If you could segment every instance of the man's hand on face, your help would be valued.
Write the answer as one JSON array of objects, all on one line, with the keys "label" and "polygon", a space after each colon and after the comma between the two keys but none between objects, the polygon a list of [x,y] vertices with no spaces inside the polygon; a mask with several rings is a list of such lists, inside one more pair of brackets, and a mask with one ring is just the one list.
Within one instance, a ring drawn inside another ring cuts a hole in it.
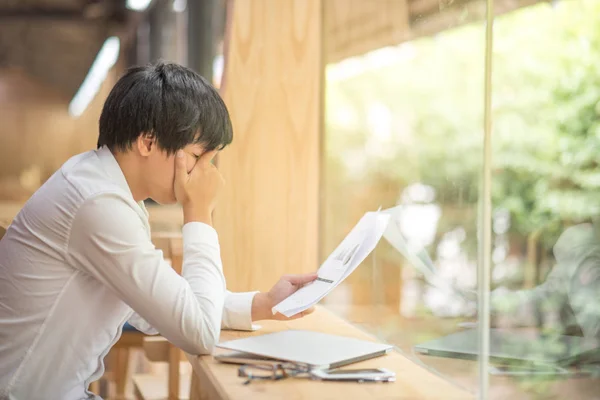
[{"label": "man's hand on face", "polygon": [[176,199],[183,206],[184,218],[184,223],[196,221],[212,225],[212,212],[216,205],[218,195],[224,184],[224,179],[218,170],[211,162],[218,150],[207,152],[200,156],[191,171],[188,172],[186,162],[185,153],[180,149],[175,156],[175,171],[174,190]]},{"label": "man's hand on face", "polygon": [[313,312],[314,308],[308,309],[289,318],[279,313],[273,315],[272,308],[295,292],[301,287],[307,283],[314,281],[317,277],[317,273],[309,273],[311,274],[285,275],[266,293],[258,293],[254,298],[252,305],[252,320],[255,321],[268,319],[283,320],[295,319],[300,318]]},{"label": "man's hand on face", "polygon": [[[195,221],[206,223],[212,226],[212,219],[211,214],[215,207],[218,194],[224,184],[224,179],[218,170],[211,162],[218,150],[207,152],[200,157],[192,169],[188,173],[184,152],[180,149],[175,158],[175,173],[174,190],[177,201],[183,206],[184,216],[184,223]],[[290,318],[284,316],[280,314],[273,315],[272,308],[277,304],[295,292],[305,284],[311,282],[317,278],[316,272],[311,274],[285,275],[266,293],[259,293],[254,297],[252,305],[252,321],[268,319],[284,320],[300,318],[313,312],[313,308],[309,309]]]}]

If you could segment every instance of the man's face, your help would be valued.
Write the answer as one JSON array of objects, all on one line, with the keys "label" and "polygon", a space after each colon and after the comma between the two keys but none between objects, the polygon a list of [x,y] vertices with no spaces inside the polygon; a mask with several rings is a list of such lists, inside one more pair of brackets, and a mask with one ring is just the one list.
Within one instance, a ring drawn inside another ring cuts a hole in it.
[{"label": "man's face", "polygon": [[[174,191],[175,165],[175,154],[168,155],[165,151],[160,150],[152,152],[149,156],[147,164],[147,185],[152,199],[160,204],[173,204],[177,202]],[[199,144],[190,144],[183,148],[185,155],[186,165],[188,174],[194,168],[198,157],[204,153],[204,147]]]}]

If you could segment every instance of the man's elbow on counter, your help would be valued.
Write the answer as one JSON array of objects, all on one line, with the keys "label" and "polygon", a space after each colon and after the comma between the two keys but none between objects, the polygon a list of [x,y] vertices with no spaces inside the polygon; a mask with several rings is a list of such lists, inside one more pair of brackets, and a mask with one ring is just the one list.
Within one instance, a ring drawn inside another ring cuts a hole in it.
[{"label": "man's elbow on counter", "polygon": [[197,339],[194,345],[188,350],[183,349],[188,353],[194,355],[209,355],[213,353],[219,341],[220,337],[220,324],[215,325],[210,327],[206,326],[198,334]]}]

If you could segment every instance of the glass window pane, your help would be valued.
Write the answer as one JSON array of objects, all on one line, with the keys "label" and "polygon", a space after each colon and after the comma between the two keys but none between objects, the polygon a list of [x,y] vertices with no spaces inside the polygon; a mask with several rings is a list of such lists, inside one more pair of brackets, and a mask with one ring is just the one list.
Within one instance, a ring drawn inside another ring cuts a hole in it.
[{"label": "glass window pane", "polygon": [[502,351],[548,365],[527,370],[519,359],[503,363],[490,381],[490,393],[496,398],[597,398],[598,368],[585,360],[586,353],[598,353],[596,340],[600,335],[600,248],[597,235],[600,186],[599,154],[600,144],[600,70],[597,65],[600,54],[600,2],[593,0],[566,0],[532,5],[496,18],[494,33],[494,84],[493,201],[492,338],[506,331],[528,340],[526,347],[516,340],[502,342]]},{"label": "glass window pane", "polygon": [[[326,54],[332,54],[326,69],[326,118],[323,197],[322,260],[333,250],[366,211],[393,209],[393,214],[385,236],[370,257],[341,285],[324,300],[329,308],[394,345],[414,362],[471,393],[478,392],[477,338],[475,329],[462,324],[475,321],[477,283],[479,198],[482,163],[484,76],[485,1],[459,2],[417,1],[357,2],[375,4],[360,17],[350,18],[360,7],[350,0],[344,14],[353,24],[338,23],[337,29],[327,29],[329,21],[326,14]],[[424,354],[427,343],[457,333],[467,336],[464,350],[471,360],[448,357],[449,353]],[[386,13],[396,13],[392,25],[377,26],[388,17]],[[386,8],[381,4],[395,4],[397,9]],[[340,32],[345,33],[346,41],[339,38]]]}]

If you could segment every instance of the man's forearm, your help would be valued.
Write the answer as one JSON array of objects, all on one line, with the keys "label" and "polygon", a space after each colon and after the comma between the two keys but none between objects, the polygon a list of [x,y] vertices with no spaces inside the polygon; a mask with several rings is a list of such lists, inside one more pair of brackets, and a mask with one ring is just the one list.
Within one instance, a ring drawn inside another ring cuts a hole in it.
[{"label": "man's forearm", "polygon": [[272,316],[272,309],[273,305],[271,299],[267,293],[257,293],[253,299],[251,311],[252,321],[256,321],[268,319]]},{"label": "man's forearm", "polygon": [[183,207],[184,220],[184,224],[191,222],[201,222],[206,224],[212,227],[212,214],[208,208],[193,207],[192,205],[187,205]]}]

